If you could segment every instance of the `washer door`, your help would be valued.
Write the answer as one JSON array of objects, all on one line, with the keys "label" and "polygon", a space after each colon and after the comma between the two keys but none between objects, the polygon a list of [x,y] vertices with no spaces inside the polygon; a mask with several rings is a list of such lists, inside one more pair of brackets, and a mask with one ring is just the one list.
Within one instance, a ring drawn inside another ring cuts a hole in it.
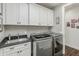
[{"label": "washer door", "polygon": [[38,41],[36,41],[36,55],[39,56],[52,56],[52,38],[47,39]]}]

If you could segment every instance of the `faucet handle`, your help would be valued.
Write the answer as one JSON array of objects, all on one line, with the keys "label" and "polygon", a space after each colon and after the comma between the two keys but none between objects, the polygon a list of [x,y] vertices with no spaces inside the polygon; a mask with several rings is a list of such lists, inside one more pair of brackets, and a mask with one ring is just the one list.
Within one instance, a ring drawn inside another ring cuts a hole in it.
[{"label": "faucet handle", "polygon": [[18,40],[19,38],[19,32],[17,36],[18,36]]}]

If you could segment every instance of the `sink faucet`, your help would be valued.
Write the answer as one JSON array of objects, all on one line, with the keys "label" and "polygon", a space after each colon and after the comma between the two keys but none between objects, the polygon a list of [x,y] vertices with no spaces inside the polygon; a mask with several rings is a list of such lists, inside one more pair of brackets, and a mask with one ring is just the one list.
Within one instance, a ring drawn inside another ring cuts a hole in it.
[{"label": "sink faucet", "polygon": [[9,34],[9,41],[11,38],[11,34]]}]

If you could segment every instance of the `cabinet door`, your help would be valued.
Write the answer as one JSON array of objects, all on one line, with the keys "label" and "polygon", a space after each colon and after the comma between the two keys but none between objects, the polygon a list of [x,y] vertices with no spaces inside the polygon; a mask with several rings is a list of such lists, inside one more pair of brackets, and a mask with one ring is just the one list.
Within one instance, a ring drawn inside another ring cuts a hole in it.
[{"label": "cabinet door", "polygon": [[29,19],[30,25],[38,25],[39,23],[39,8],[37,4],[29,4],[29,14],[30,12],[29,17],[30,15]]},{"label": "cabinet door", "polygon": [[3,49],[0,49],[0,56],[3,56]]},{"label": "cabinet door", "polygon": [[48,26],[53,26],[53,10],[50,10],[49,8],[48,13]]},{"label": "cabinet door", "polygon": [[8,3],[10,4],[6,4],[6,24],[13,24],[13,25],[17,24],[17,16],[18,12],[17,14],[18,10],[17,7],[17,3]]},{"label": "cabinet door", "polygon": [[28,4],[22,3],[20,3],[19,6],[19,15],[18,13],[19,17],[18,22],[22,25],[27,25],[28,23]]},{"label": "cabinet door", "polygon": [[11,46],[3,48],[3,54],[4,56],[8,56],[15,51],[16,47],[17,46]]},{"label": "cabinet door", "polygon": [[25,44],[25,49],[23,51],[22,55],[25,56],[31,56],[31,42],[29,42],[26,46]]},{"label": "cabinet door", "polygon": [[19,56],[19,55],[18,51],[13,51],[11,52],[10,50],[9,52],[4,54],[4,56]]},{"label": "cabinet door", "polygon": [[0,4],[0,14],[1,12],[1,2]]},{"label": "cabinet door", "polygon": [[47,8],[41,6],[40,9],[40,24],[46,26],[47,24]]},{"label": "cabinet door", "polygon": [[22,53],[21,55],[24,56],[31,56],[31,48],[25,48]]},{"label": "cabinet door", "polygon": [[0,17],[0,32],[2,32],[3,28],[3,20],[1,16]]},{"label": "cabinet door", "polygon": [[24,45],[22,49],[21,47],[19,50],[19,56],[31,56],[31,42],[27,42],[29,43],[23,44]]},{"label": "cabinet door", "polygon": [[20,53],[19,51],[24,48],[19,46],[21,45],[14,45],[12,46],[3,48],[3,56],[19,56],[19,52]]}]

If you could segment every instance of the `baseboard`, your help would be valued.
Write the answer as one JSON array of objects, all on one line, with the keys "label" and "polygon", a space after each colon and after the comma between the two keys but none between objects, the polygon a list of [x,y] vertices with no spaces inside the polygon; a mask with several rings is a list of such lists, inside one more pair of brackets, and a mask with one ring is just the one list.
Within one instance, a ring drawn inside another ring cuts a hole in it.
[{"label": "baseboard", "polygon": [[79,49],[77,49],[68,45],[64,45],[67,47],[77,50],[79,50]]}]

